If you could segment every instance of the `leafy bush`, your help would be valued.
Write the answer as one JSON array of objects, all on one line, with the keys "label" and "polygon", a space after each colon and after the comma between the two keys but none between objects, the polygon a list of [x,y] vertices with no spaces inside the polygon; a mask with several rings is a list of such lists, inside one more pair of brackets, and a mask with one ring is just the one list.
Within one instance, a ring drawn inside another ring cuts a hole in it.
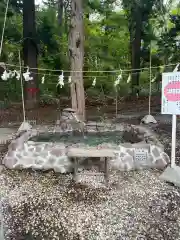
[{"label": "leafy bush", "polygon": [[40,98],[40,105],[45,106],[46,105],[50,105],[59,104],[59,99],[55,98],[53,95],[49,94],[46,93],[46,94],[41,95]]}]

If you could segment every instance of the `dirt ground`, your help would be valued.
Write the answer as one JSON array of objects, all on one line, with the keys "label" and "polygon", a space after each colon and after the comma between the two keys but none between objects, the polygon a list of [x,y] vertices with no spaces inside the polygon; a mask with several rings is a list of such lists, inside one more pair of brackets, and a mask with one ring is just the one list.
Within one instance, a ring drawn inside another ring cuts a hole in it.
[{"label": "dirt ground", "polygon": [[[86,100],[86,119],[91,120],[105,118],[112,118],[116,117],[116,104],[115,99],[106,99],[102,101],[90,100]],[[70,102],[66,100],[59,105],[39,106],[38,108],[31,110],[26,110],[26,116],[28,120],[36,120],[38,125],[42,123],[45,124],[54,123],[57,119],[62,109],[66,107],[70,107]],[[142,113],[148,111],[148,97],[142,97],[138,99],[136,98],[130,98],[122,99],[118,100],[117,111],[119,115],[122,114],[134,112],[135,113]],[[7,109],[0,109],[0,126],[8,127],[8,124],[13,123],[19,123],[23,121],[22,104],[18,103],[19,104],[15,104]],[[160,97],[152,97],[152,111],[156,112],[160,112]]]}]

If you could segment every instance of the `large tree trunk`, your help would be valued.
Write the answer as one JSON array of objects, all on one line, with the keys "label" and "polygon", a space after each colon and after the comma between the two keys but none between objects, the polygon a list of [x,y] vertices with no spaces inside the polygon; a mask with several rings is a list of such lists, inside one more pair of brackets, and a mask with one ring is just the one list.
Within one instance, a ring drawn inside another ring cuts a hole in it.
[{"label": "large tree trunk", "polygon": [[83,11],[82,0],[72,0],[71,3],[71,23],[69,37],[69,50],[71,66],[71,73],[72,81],[71,88],[72,108],[74,108],[80,116],[81,120],[85,120],[85,97],[84,90],[83,77],[83,73],[84,49],[84,40]]},{"label": "large tree trunk", "polygon": [[33,80],[26,82],[25,83],[25,96],[26,106],[27,108],[31,108],[35,107],[38,101],[38,87],[37,80],[38,82],[37,67],[37,58],[38,52],[36,38],[35,14],[35,1],[33,0],[24,0],[23,3],[23,36],[24,40],[23,44],[24,64],[24,65],[29,67],[31,72],[31,68],[34,68],[31,75],[33,78]]},{"label": "large tree trunk", "polygon": [[[140,69],[140,63],[141,49],[141,45],[142,27],[142,23],[141,8],[140,10],[138,6],[136,6],[136,11],[132,12],[133,18],[132,25],[133,25],[130,31],[131,39],[131,65],[132,69]],[[132,71],[132,95],[139,95],[139,75],[140,71],[138,70],[134,70],[136,71]]]},{"label": "large tree trunk", "polygon": [[63,4],[63,0],[58,0],[58,22],[60,30],[60,38],[62,36],[63,22],[63,12],[64,8]]}]

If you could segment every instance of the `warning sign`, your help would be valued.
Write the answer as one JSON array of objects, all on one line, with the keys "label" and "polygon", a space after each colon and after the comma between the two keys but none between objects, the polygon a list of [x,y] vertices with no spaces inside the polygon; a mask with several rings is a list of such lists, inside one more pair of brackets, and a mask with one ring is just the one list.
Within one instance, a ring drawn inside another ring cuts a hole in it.
[{"label": "warning sign", "polygon": [[180,115],[180,72],[173,72],[169,73],[163,73],[162,76],[162,88],[161,105],[161,113],[164,114],[176,115]]}]

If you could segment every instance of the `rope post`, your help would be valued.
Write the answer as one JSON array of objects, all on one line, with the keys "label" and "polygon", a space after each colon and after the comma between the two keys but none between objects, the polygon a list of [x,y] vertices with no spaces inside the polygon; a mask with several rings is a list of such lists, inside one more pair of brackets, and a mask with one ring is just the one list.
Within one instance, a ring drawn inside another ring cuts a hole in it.
[{"label": "rope post", "polygon": [[27,121],[26,120],[25,108],[24,97],[23,83],[22,72],[21,62],[21,58],[20,49],[19,51],[19,59],[20,73],[21,88],[22,103],[23,111],[23,122]]},{"label": "rope post", "polygon": [[116,106],[116,120],[118,116],[118,94],[117,87],[115,88],[116,96],[115,102]]},{"label": "rope post", "polygon": [[20,49],[19,52],[19,59],[20,73],[21,89],[22,104],[23,112],[23,121],[19,129],[18,128],[18,132],[24,131],[28,131],[33,128],[32,127],[27,121],[26,123],[26,117],[25,106],[24,93],[23,84],[22,69],[21,62],[21,58]]},{"label": "rope post", "polygon": [[150,41],[150,57],[149,62],[150,60],[149,73],[149,109],[148,113],[149,111],[149,115],[151,115],[151,102],[152,88],[151,79],[152,81],[152,59],[151,52],[152,46]]},{"label": "rope post", "polygon": [[151,54],[152,44],[150,41],[150,55],[149,59],[150,57],[149,62],[150,62],[149,71],[149,104],[148,115],[145,116],[141,121],[141,123],[146,124],[151,124],[149,123],[157,124],[157,122],[153,116],[151,114],[151,103],[152,87],[152,82],[151,84],[152,76],[152,58]]}]

